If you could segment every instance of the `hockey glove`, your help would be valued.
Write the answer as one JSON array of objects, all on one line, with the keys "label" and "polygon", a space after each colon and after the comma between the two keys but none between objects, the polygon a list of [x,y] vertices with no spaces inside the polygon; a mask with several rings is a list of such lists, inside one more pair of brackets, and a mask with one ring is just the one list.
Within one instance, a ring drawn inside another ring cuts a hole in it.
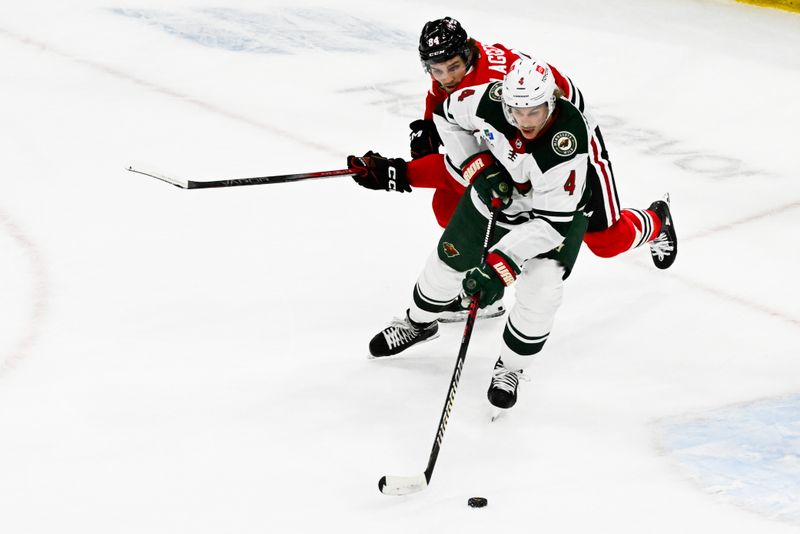
[{"label": "hockey glove", "polygon": [[356,183],[368,189],[405,192],[412,192],[406,176],[406,162],[400,158],[384,158],[379,153],[368,151],[363,157],[348,156],[347,161],[348,168],[356,173],[353,178]]},{"label": "hockey glove", "polygon": [[504,289],[515,281],[520,270],[515,263],[500,252],[490,252],[482,265],[467,272],[462,284],[465,293],[470,296],[480,293],[479,307],[483,308],[495,302],[503,297]]},{"label": "hockey glove", "polygon": [[410,136],[410,151],[412,159],[417,159],[430,154],[438,153],[438,149],[442,142],[437,130],[432,120],[419,119],[412,122],[409,126],[411,130]]},{"label": "hockey glove", "polygon": [[507,205],[513,190],[513,181],[508,171],[499,164],[490,152],[481,152],[466,161],[462,168],[462,176],[470,182],[481,200],[489,207],[493,206],[493,198],[497,198],[503,206]]}]

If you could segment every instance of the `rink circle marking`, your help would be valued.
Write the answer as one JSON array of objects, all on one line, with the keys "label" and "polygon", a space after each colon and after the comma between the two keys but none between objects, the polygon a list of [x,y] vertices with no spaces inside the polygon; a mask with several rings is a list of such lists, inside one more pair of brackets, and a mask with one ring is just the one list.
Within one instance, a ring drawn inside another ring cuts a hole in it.
[{"label": "rink circle marking", "polygon": [[30,353],[31,348],[40,337],[42,324],[47,312],[47,303],[49,299],[48,281],[41,253],[36,245],[4,211],[0,208],[0,232],[10,237],[28,263],[31,279],[29,294],[31,300],[31,304],[27,319],[19,330],[16,336],[11,338],[10,348],[4,353],[0,352],[0,379],[9,372]]}]

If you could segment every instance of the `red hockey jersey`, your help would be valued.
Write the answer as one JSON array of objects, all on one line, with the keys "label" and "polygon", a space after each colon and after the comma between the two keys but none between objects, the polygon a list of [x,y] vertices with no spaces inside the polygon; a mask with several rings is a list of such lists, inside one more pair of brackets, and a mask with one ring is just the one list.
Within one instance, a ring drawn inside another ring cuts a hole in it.
[{"label": "red hockey jersey", "polygon": [[[522,55],[528,57],[527,55],[497,43],[490,45],[474,41],[480,53],[477,59],[455,90],[478,85],[495,81],[501,81],[512,64]],[[563,76],[555,67],[549,65],[553,73],[557,85],[565,94],[566,98],[583,112],[584,106],[582,95],[567,77]],[[432,120],[433,111],[446,100],[449,95],[436,80],[432,80],[432,88],[427,92],[424,119]]]}]

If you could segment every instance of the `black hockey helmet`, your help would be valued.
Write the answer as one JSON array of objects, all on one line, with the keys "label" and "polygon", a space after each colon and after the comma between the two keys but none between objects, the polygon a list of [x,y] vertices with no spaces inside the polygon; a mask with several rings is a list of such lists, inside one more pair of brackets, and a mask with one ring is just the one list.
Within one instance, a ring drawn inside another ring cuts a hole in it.
[{"label": "black hockey helmet", "polygon": [[458,21],[449,17],[440,19],[427,22],[424,26],[420,35],[419,48],[420,58],[427,71],[431,64],[446,61],[454,57],[461,56],[469,67],[471,59],[471,51],[468,41],[467,33]]}]

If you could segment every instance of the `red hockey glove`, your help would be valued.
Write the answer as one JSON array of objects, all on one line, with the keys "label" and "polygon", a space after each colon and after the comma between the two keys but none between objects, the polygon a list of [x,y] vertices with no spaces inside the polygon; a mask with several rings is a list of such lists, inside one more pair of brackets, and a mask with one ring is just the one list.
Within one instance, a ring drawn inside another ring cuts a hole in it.
[{"label": "red hockey glove", "polygon": [[384,158],[378,153],[369,150],[363,157],[348,156],[347,161],[348,168],[356,173],[353,178],[356,183],[368,189],[405,192],[412,192],[406,176],[407,163],[400,158]]},{"label": "red hockey glove", "polygon": [[514,262],[500,252],[490,252],[482,265],[467,272],[462,284],[465,293],[470,296],[480,293],[479,307],[483,308],[502,298],[505,288],[514,282],[520,271]]},{"label": "red hockey glove", "polygon": [[508,171],[499,164],[490,152],[481,152],[466,161],[462,167],[462,176],[470,182],[481,200],[489,207],[493,206],[492,198],[498,198],[503,206],[511,198],[513,187],[513,181]]}]

